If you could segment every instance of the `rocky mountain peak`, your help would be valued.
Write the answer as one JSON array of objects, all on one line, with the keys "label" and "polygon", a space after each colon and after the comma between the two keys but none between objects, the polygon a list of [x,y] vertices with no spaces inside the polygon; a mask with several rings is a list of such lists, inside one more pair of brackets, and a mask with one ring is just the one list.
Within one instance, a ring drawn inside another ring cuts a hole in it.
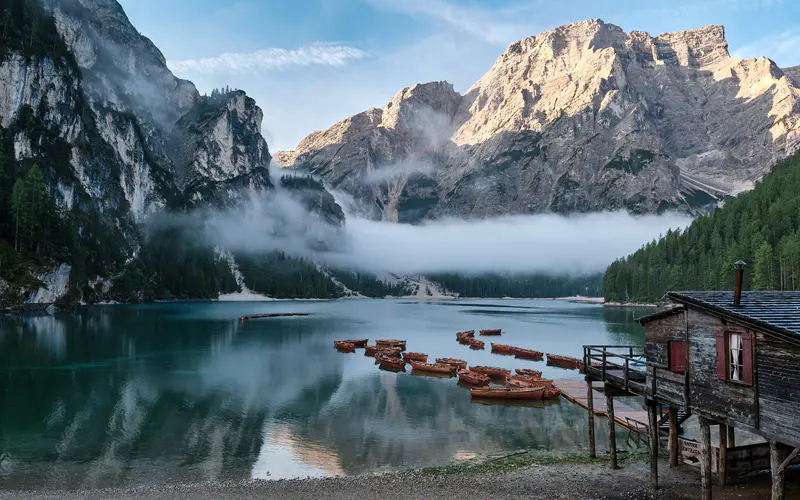
[{"label": "rocky mountain peak", "polygon": [[[303,140],[295,152],[280,155],[283,165],[313,171],[329,182],[382,207],[397,208],[389,220],[402,220],[404,206],[429,216],[478,216],[545,211],[571,212],[625,208],[635,213],[680,209],[691,212],[750,186],[774,163],[800,148],[800,92],[792,79],[799,73],[786,69],[788,77],[767,58],[742,60],[730,56],[723,26],[715,25],[654,36],[642,31],[628,32],[596,18],[563,26],[513,43],[462,97],[440,82],[411,87],[396,94],[386,106],[348,118]],[[428,166],[407,177],[388,196],[369,182],[377,176],[365,172],[410,162]],[[410,130],[422,130],[435,141],[422,141]]]}]

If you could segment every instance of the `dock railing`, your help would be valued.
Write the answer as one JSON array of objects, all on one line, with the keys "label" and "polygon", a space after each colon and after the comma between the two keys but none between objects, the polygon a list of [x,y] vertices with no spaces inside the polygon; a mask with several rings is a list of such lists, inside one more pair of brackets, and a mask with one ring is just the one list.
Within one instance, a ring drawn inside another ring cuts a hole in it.
[{"label": "dock railing", "polygon": [[[657,394],[657,386],[662,388],[659,393],[670,387],[674,388],[671,399],[683,404],[688,404],[688,396],[684,390],[686,375],[682,373],[675,373],[666,366],[646,360],[644,346],[594,345],[585,345],[584,350],[584,369],[586,374],[597,380],[610,383],[629,392],[652,398]],[[657,385],[660,381],[661,386]]]}]

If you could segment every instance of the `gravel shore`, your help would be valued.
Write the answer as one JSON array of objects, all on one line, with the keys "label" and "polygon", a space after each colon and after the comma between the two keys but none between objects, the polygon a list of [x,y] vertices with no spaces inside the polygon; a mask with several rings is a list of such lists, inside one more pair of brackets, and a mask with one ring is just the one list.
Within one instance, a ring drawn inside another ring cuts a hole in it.
[{"label": "gravel shore", "polygon": [[[592,463],[565,463],[549,465],[532,465],[497,471],[449,471],[423,470],[368,476],[231,483],[206,483],[186,485],[163,485],[143,488],[72,491],[0,491],[0,499],[39,499],[43,500],[94,499],[124,500],[133,499],[175,499],[198,500],[219,498],[232,499],[300,499],[341,498],[358,500],[444,499],[474,500],[523,498],[536,499],[695,499],[699,497],[699,474],[692,470],[670,470],[665,462],[660,463],[662,488],[652,491],[648,482],[649,464],[641,461],[626,462],[619,471],[610,471],[603,461]],[[741,500],[769,498],[769,478],[762,475],[723,489],[715,486],[714,498],[722,500],[734,499]],[[800,492],[796,476],[788,485],[787,499]]]}]

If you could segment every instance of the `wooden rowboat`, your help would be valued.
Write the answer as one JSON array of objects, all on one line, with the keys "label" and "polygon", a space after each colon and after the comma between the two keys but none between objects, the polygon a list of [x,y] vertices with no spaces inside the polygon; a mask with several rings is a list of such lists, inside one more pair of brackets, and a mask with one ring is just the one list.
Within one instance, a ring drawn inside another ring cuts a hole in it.
[{"label": "wooden rowboat", "polygon": [[391,357],[400,358],[402,352],[400,348],[386,348],[376,347],[376,354],[379,354]]},{"label": "wooden rowboat", "polygon": [[547,365],[555,366],[567,369],[580,369],[583,365],[583,361],[576,358],[565,356],[556,355],[548,353],[547,356]]},{"label": "wooden rowboat", "polygon": [[553,387],[549,387],[551,388],[545,388],[544,392],[543,393],[543,399],[548,400],[553,400],[558,399],[561,393],[560,389]]},{"label": "wooden rowboat", "polygon": [[308,316],[310,313],[272,313],[268,314],[260,314],[248,315],[240,317],[239,320],[241,322],[252,319],[269,318],[281,317],[304,316]]},{"label": "wooden rowboat", "polygon": [[408,362],[412,367],[413,370],[417,370],[451,375],[455,374],[455,367],[445,364],[428,363],[412,360]]},{"label": "wooden rowboat", "polygon": [[503,334],[501,329],[486,329],[480,331],[480,335],[483,336],[495,336]]},{"label": "wooden rowboat", "polygon": [[490,379],[487,375],[469,370],[462,369],[457,371],[458,377],[461,382],[465,382],[472,385],[481,386],[488,386],[490,382]]},{"label": "wooden rowboat", "polygon": [[537,370],[527,369],[519,369],[519,368],[515,370],[518,375],[536,378],[540,380],[542,376],[542,372]]},{"label": "wooden rowboat", "polygon": [[463,360],[454,358],[437,358],[435,363],[446,364],[456,367],[458,369],[466,369],[467,365],[467,362]]},{"label": "wooden rowboat", "polygon": [[376,345],[379,347],[398,347],[405,350],[406,344],[406,340],[386,339],[383,340],[376,340]]},{"label": "wooden rowboat", "polygon": [[428,355],[424,353],[414,352],[405,352],[401,354],[404,360],[413,360],[423,362],[427,362]]},{"label": "wooden rowboat", "polygon": [[469,345],[474,339],[471,337],[465,336],[458,338],[458,342],[463,345]]},{"label": "wooden rowboat", "polygon": [[341,342],[346,342],[354,344],[356,348],[362,348],[366,347],[368,340],[369,339],[355,339],[351,340],[344,340]]},{"label": "wooden rowboat", "polygon": [[471,371],[482,373],[490,377],[501,378],[505,379],[507,377],[511,374],[511,371],[507,369],[497,367],[481,366],[471,366]]},{"label": "wooden rowboat", "polygon": [[543,388],[495,388],[483,387],[481,388],[475,388],[470,390],[472,397],[490,398],[497,399],[526,399],[541,400],[545,389]]},{"label": "wooden rowboat", "polygon": [[335,341],[334,343],[334,347],[338,350],[342,352],[355,352],[355,345],[351,343],[342,341]]},{"label": "wooden rowboat", "polygon": [[553,384],[552,380],[539,380],[521,376],[515,376],[507,379],[506,384],[507,387],[537,387],[550,388]]},{"label": "wooden rowboat", "polygon": [[385,356],[377,353],[376,358],[377,363],[383,368],[391,369],[395,370],[404,371],[406,362],[404,360],[392,357]]},{"label": "wooden rowboat", "polygon": [[471,330],[467,331],[457,332],[456,335],[457,339],[461,337],[474,337],[475,331],[476,330]]},{"label": "wooden rowboat", "polygon": [[471,349],[478,350],[482,350],[486,347],[485,346],[484,342],[477,340],[472,340],[469,345]]},{"label": "wooden rowboat", "polygon": [[517,348],[513,346],[508,345],[493,343],[491,345],[491,351],[492,353],[508,355],[514,355]]},{"label": "wooden rowboat", "polygon": [[544,359],[544,353],[538,351],[520,348],[516,348],[514,353],[517,358],[530,359],[530,360],[539,361]]},{"label": "wooden rowboat", "polygon": [[379,347],[375,346],[367,345],[365,347],[365,355],[370,356],[374,356],[377,352]]}]

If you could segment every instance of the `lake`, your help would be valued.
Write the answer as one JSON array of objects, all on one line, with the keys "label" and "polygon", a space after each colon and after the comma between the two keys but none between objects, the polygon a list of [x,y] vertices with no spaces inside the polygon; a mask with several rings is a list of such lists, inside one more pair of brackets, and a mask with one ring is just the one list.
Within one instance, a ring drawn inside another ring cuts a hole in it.
[{"label": "lake", "polygon": [[[490,353],[489,343],[498,342],[581,358],[583,344],[642,344],[645,331],[632,320],[641,310],[547,300],[472,300],[434,302],[395,300],[296,301],[249,303],[177,303],[128,306],[98,306],[70,313],[0,317],[0,485],[12,488],[81,488],[215,480],[270,479],[379,472],[401,468],[440,465],[477,456],[529,449],[554,457],[586,450],[586,411],[566,401],[534,407],[475,404],[455,380],[380,371],[361,349],[350,355],[337,352],[331,343],[342,338],[407,338],[409,350],[425,352],[434,357],[458,357],[472,364],[542,369],[547,379],[581,378],[580,373]],[[486,337],[487,350],[475,351],[455,342],[457,330],[503,328],[503,337]],[[310,316],[237,321],[241,315],[269,312],[309,312]],[[607,450],[605,419],[596,419],[599,453]],[[636,439],[618,428],[619,448],[636,447]]]}]

